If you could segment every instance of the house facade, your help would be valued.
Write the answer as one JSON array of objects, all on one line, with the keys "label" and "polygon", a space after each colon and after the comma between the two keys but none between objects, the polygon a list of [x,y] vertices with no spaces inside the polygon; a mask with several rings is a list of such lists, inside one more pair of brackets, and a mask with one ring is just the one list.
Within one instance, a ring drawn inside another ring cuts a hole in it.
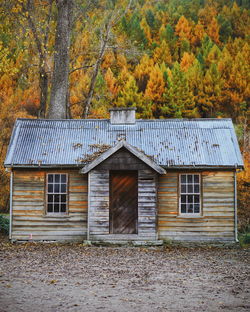
[{"label": "house facade", "polygon": [[210,241],[237,241],[237,214],[236,171],[244,167],[231,119],[197,119],[139,120],[135,119],[135,108],[112,109],[110,119],[106,120],[42,120],[18,119],[14,128],[5,163],[6,168],[11,172],[10,199],[11,217],[10,240],[71,241],[154,242],[161,240]]}]

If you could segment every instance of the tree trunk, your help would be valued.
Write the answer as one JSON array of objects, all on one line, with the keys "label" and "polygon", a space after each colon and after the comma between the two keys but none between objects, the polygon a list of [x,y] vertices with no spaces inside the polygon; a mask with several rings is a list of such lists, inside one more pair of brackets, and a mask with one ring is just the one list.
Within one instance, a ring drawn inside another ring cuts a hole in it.
[{"label": "tree trunk", "polygon": [[45,69],[46,68],[41,68],[39,74],[39,78],[40,96],[40,107],[38,113],[38,118],[45,118],[46,108],[47,99],[48,93],[48,75]]},{"label": "tree trunk", "polygon": [[69,67],[69,57],[70,39],[71,29],[73,10],[73,0],[57,0],[58,15],[57,22],[55,43],[54,64],[52,82],[50,103],[47,117],[51,119],[67,119],[67,103]]}]

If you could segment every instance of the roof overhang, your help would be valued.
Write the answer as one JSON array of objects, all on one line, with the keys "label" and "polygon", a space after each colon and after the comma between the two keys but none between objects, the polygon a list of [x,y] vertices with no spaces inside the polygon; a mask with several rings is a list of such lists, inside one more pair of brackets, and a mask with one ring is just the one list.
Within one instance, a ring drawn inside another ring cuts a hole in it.
[{"label": "roof overhang", "polygon": [[101,163],[120,149],[123,148],[127,149],[130,152],[135,156],[154,170],[158,173],[161,174],[166,174],[166,173],[165,169],[160,166],[146,155],[142,152],[125,141],[120,141],[122,142],[119,142],[114,146],[110,148],[95,159],[91,162],[84,166],[79,172],[84,174],[87,173]]}]

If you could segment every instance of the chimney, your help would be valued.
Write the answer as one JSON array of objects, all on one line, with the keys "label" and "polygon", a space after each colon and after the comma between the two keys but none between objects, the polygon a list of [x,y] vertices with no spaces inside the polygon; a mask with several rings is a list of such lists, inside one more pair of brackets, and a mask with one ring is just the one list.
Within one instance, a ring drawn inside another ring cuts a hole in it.
[{"label": "chimney", "polygon": [[110,113],[110,120],[111,124],[135,124],[136,120],[135,118],[135,114],[136,108],[135,107],[132,107],[128,108],[113,108],[109,109]]}]

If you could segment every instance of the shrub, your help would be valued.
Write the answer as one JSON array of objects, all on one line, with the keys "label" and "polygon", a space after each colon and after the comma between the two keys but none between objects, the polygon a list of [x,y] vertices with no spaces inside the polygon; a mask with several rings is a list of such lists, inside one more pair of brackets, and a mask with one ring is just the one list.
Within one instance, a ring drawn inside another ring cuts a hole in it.
[{"label": "shrub", "polygon": [[9,220],[6,216],[0,215],[0,232],[4,234],[8,234],[9,232]]}]

